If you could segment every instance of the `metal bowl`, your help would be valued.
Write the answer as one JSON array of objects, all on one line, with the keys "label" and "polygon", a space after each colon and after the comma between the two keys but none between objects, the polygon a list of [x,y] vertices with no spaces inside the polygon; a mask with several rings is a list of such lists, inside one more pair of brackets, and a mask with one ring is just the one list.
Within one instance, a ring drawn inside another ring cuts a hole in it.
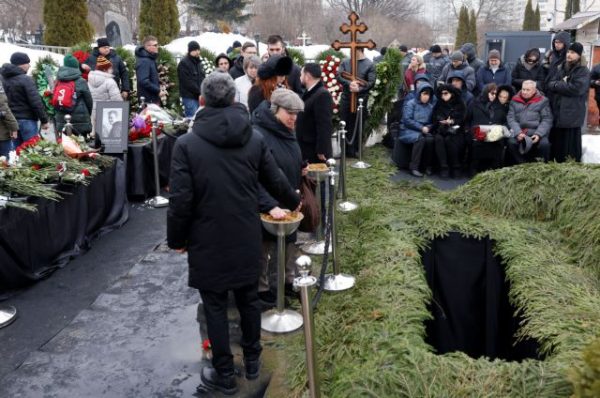
[{"label": "metal bowl", "polygon": [[274,235],[281,236],[286,236],[291,234],[296,231],[305,215],[298,211],[298,218],[293,221],[272,221],[265,219],[266,215],[262,214],[260,215],[262,224],[266,230],[270,233]]},{"label": "metal bowl", "polygon": [[[316,178],[321,178],[325,176],[329,171],[330,170],[325,163],[316,163],[314,164],[309,164],[308,169],[308,173],[311,177]],[[313,169],[312,170],[311,166],[317,168]]]}]

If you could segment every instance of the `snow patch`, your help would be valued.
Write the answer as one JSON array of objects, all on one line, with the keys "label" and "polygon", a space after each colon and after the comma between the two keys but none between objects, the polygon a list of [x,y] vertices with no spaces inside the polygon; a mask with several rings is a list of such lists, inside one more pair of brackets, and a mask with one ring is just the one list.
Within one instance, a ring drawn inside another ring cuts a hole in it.
[{"label": "snow patch", "polygon": [[37,50],[31,49],[8,43],[0,43],[0,64],[10,63],[10,58],[13,53],[18,52],[26,53],[29,57],[31,61],[31,67],[30,71],[34,68],[36,63],[38,59],[43,58],[49,55],[60,65],[63,65],[63,60],[64,56],[62,55],[46,51]]}]

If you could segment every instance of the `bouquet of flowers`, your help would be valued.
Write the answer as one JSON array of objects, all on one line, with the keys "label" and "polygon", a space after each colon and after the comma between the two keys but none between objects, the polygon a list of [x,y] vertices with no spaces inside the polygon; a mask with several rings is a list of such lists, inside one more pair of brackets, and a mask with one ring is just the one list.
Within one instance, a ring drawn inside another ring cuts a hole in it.
[{"label": "bouquet of flowers", "polygon": [[208,58],[200,56],[200,61],[205,75],[207,75],[213,72],[215,68],[213,62],[211,62]]},{"label": "bouquet of flowers", "polygon": [[336,56],[328,55],[325,60],[320,61],[322,73],[321,75],[324,85],[331,95],[333,99],[334,105],[333,114],[334,112],[334,118],[338,118],[340,100],[342,91],[342,87],[336,78],[338,69],[341,62],[340,58]]},{"label": "bouquet of flowers", "polygon": [[131,120],[130,124],[129,137],[129,141],[133,142],[139,140],[151,137],[152,128],[151,115],[148,114],[144,116],[140,114],[135,114]]},{"label": "bouquet of flowers", "polygon": [[[78,61],[81,65],[82,64],[88,59],[90,55],[88,52],[81,50],[77,50],[72,53],[72,54]],[[83,70],[82,74],[82,78],[86,80],[87,81],[88,80],[89,68]]]}]

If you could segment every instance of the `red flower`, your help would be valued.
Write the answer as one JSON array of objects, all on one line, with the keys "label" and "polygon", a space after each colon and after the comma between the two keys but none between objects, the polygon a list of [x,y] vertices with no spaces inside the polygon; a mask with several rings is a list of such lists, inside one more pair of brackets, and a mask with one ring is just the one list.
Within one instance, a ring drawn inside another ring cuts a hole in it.
[{"label": "red flower", "polygon": [[473,136],[475,140],[483,142],[486,138],[486,133],[481,131],[480,127],[478,126],[476,126],[472,128]]},{"label": "red flower", "polygon": [[73,52],[73,56],[80,62],[78,63],[83,63],[88,59],[89,55],[90,54],[81,50],[76,50],[78,51]]},{"label": "red flower", "polygon": [[43,94],[44,97],[50,97],[52,94],[52,92],[48,89],[46,89]]},{"label": "red flower", "polygon": [[41,169],[41,166],[38,164],[33,164],[32,167],[33,170],[37,170]]},{"label": "red flower", "polygon": [[40,141],[40,137],[37,135],[24,142],[16,148],[16,151],[17,155],[20,155],[21,151],[29,147],[33,147],[34,146]]},{"label": "red flower", "polygon": [[61,163],[60,163],[56,165],[56,170],[59,172],[63,172],[64,170],[63,164]]},{"label": "red flower", "polygon": [[91,174],[87,168],[81,170],[81,174],[85,176],[85,177],[89,177]]},{"label": "red flower", "polygon": [[212,347],[209,339],[205,339],[202,344],[202,347],[204,351],[208,351],[211,350]]}]

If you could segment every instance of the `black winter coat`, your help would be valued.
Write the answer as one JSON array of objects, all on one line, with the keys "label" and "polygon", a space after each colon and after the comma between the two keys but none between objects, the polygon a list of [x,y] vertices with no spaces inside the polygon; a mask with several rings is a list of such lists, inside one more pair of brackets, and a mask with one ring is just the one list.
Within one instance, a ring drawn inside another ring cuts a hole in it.
[{"label": "black winter coat", "polygon": [[301,200],[281,173],[263,137],[252,129],[245,106],[237,103],[225,108],[205,107],[197,113],[192,132],[179,138],[173,150],[170,180],[170,201],[167,216],[167,236],[169,248],[187,248],[189,267],[189,286],[202,290],[221,292],[257,282],[260,270],[259,260],[261,256],[261,223],[258,211],[258,193],[260,184],[289,208],[295,209]]},{"label": "black winter coat", "polygon": [[[59,68],[57,75],[57,81],[74,81],[77,99],[73,111],[68,112],[71,116],[71,121],[75,134],[80,135],[88,135],[92,130],[91,115],[93,107],[93,101],[88,84],[83,78],[79,68],[74,68],[63,66]],[[57,130],[62,130],[65,124],[64,116],[68,113],[57,109],[55,117],[56,127]]]},{"label": "black winter coat", "polygon": [[508,107],[502,104],[497,100],[490,102],[488,98],[488,91],[486,89],[472,104],[469,110],[467,118],[467,126],[470,127],[481,125],[507,125],[507,119]]},{"label": "black winter coat", "polygon": [[151,54],[142,47],[138,47],[135,51],[136,59],[137,92],[138,98],[144,97],[146,103],[159,103],[160,101],[159,95],[160,89],[159,79],[156,61],[158,57],[158,54]]},{"label": "black winter coat", "polygon": [[547,70],[543,66],[540,59],[532,68],[528,70],[525,64],[525,59],[522,55],[517,62],[512,72],[512,84],[517,92],[521,90],[522,84],[525,80],[532,80],[536,82],[536,86],[538,90],[544,92],[544,85],[546,77]]},{"label": "black winter coat", "polygon": [[[363,105],[366,107],[369,92],[375,84],[376,78],[376,73],[375,66],[372,61],[367,58],[358,60],[358,77],[368,82],[366,86],[361,86],[356,99],[364,99]],[[342,72],[347,72],[351,73],[351,67],[350,58],[345,58],[340,64],[336,78],[341,84],[343,89],[340,101],[340,108],[350,108],[351,93],[349,87],[351,82],[341,76]]]},{"label": "black winter coat", "polygon": [[179,90],[181,98],[191,98],[197,100],[200,95],[200,90],[202,82],[205,78],[205,74],[200,59],[197,57],[193,57],[187,54],[180,62],[177,67],[179,86]]},{"label": "black winter coat", "polygon": [[596,84],[595,82],[600,80],[600,63],[594,66],[591,71],[590,78],[590,87],[595,89],[595,97],[597,102],[599,102],[600,100],[600,84]]},{"label": "black winter coat", "polygon": [[[432,121],[435,133],[444,134],[449,133],[449,126],[439,123],[443,120],[450,118],[454,120],[454,125],[462,126],[459,132],[463,131],[465,116],[466,118],[466,107],[461,97],[461,92],[450,85],[443,85],[437,88],[436,94],[438,98],[434,106],[432,114]],[[447,102],[442,99],[441,92],[443,91],[447,91],[452,93],[451,99]]]},{"label": "black winter coat", "polygon": [[297,65],[293,63],[292,69],[290,73],[287,77],[287,81],[288,83],[289,89],[295,92],[300,96],[302,96],[304,92],[304,89],[302,85],[300,80],[301,68]]},{"label": "black winter coat", "polygon": [[243,67],[243,60],[244,62],[243,56],[240,55],[232,61],[232,66],[229,71],[230,76],[235,80],[235,79],[244,75],[245,73]]},{"label": "black winter coat", "polygon": [[550,98],[551,107],[554,118],[554,127],[561,128],[577,128],[583,125],[585,117],[587,111],[586,102],[588,96],[590,72],[586,65],[583,56],[578,64],[569,67],[566,61],[557,68],[557,71],[552,79],[547,82],[546,86],[546,90]]},{"label": "black winter coat", "polygon": [[[304,111],[298,115],[296,127],[296,135],[303,151],[303,159],[307,160],[312,163],[322,162],[317,158],[317,154],[324,154],[328,160],[332,155],[332,147],[331,138],[333,131],[333,125],[332,121],[333,113],[333,99],[320,80],[315,87],[305,93],[302,98],[305,105]],[[310,147],[311,151],[307,152]]]},{"label": "black winter coat", "polygon": [[[113,73],[115,76],[115,80],[121,91],[130,92],[131,90],[129,78],[129,73],[127,67],[121,57],[117,54],[115,50],[111,49],[107,59],[112,63],[113,67]],[[97,58],[100,55],[99,50],[96,46],[92,52],[92,53],[84,63],[88,65],[93,71],[96,68]]]},{"label": "black winter coat", "polygon": [[255,84],[250,89],[248,93],[248,108],[251,115],[258,107],[265,99],[261,87]]},{"label": "black winter coat", "polygon": [[24,72],[20,67],[7,63],[3,65],[1,73],[2,74],[4,90],[8,99],[9,106],[15,118],[18,120],[24,119],[29,120],[40,120],[42,124],[47,123],[48,118],[45,112],[43,104],[33,79]]}]

